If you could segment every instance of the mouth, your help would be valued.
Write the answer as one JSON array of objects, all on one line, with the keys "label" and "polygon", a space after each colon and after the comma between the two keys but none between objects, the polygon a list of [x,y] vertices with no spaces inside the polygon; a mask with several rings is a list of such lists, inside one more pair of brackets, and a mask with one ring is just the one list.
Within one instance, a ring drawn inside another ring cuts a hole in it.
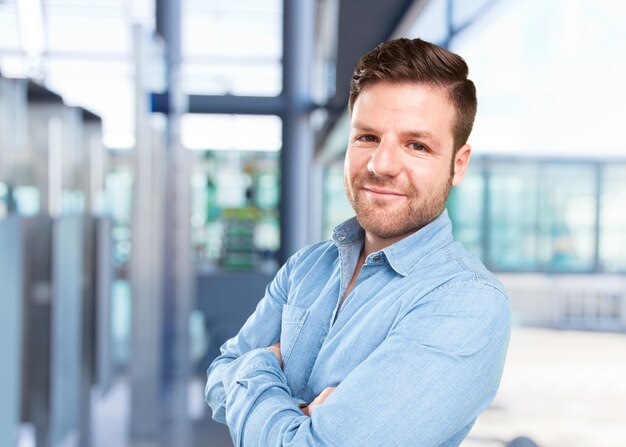
[{"label": "mouth", "polygon": [[403,197],[406,195],[396,191],[390,190],[384,188],[374,187],[363,187],[362,190],[369,196],[373,198],[380,199],[391,199]]}]

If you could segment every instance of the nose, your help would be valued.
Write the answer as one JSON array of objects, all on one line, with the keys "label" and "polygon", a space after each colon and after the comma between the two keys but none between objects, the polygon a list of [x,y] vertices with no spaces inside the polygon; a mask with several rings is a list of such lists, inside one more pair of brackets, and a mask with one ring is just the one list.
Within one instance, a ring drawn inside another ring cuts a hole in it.
[{"label": "nose", "polygon": [[393,177],[397,175],[401,169],[401,152],[397,145],[390,141],[383,139],[378,146],[372,153],[367,166],[368,170],[375,175],[381,177]]}]

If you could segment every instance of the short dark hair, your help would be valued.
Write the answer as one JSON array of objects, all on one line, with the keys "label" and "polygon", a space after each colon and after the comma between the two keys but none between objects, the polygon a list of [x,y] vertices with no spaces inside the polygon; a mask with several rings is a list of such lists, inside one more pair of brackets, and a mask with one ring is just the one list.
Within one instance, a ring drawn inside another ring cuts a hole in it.
[{"label": "short dark hair", "polygon": [[421,39],[400,38],[381,43],[374,49],[362,56],[354,70],[351,82],[349,102],[350,112],[358,96],[367,85],[382,81],[396,83],[412,82],[445,88],[456,111],[456,118],[452,129],[454,140],[455,151],[466,143],[472,130],[477,108],[476,90],[473,82],[467,78],[469,69],[465,61],[458,55]]}]

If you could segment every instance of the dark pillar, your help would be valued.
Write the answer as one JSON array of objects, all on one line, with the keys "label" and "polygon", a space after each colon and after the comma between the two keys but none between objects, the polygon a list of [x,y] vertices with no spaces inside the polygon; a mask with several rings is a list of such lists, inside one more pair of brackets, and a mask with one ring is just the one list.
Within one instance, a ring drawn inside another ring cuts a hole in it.
[{"label": "dark pillar", "polygon": [[165,190],[164,263],[163,267],[164,291],[163,346],[163,381],[165,404],[168,409],[166,415],[172,423],[170,434],[173,443],[180,446],[189,446],[189,422],[186,415],[187,409],[187,382],[189,378],[188,319],[192,304],[192,285],[193,268],[191,262],[189,225],[190,211],[189,158],[187,152],[180,144],[180,116],[187,111],[187,99],[182,91],[181,84],[182,53],[181,42],[181,1],[157,0],[157,33],[165,39],[168,107],[166,165],[165,170]]},{"label": "dark pillar", "polygon": [[314,0],[283,0],[283,95],[284,99],[283,126],[283,144],[281,154],[281,203],[280,207],[281,227],[281,238],[280,261],[284,262],[287,258],[309,242],[311,201],[310,196],[310,174],[313,150],[313,133],[309,121],[311,107],[311,77],[313,69],[316,5]]}]

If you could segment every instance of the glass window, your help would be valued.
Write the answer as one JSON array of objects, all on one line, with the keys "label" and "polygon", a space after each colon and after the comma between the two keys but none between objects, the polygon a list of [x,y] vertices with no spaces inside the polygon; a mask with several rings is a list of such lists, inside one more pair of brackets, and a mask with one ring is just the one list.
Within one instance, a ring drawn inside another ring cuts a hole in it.
[{"label": "glass window", "polygon": [[[132,23],[141,23],[148,33],[154,28],[155,2],[151,0],[135,0],[128,2],[121,0],[82,2],[66,0],[48,0],[43,7],[46,44],[45,59],[35,75],[41,77],[47,87],[63,96],[64,101],[70,105],[80,105],[101,116],[103,120],[103,138],[105,146],[115,148],[131,148],[134,144],[132,28]],[[29,74],[28,61],[21,51],[20,33],[15,2],[0,3],[0,63],[3,73],[17,76]],[[4,54],[7,46],[14,47],[17,39],[19,46]],[[10,38],[5,39],[5,31]]]},{"label": "glass window", "polygon": [[440,44],[444,43],[447,39],[448,35],[447,14],[447,0],[430,0],[427,4],[415,23],[408,33],[407,37],[414,38],[418,37],[424,40],[435,43]]},{"label": "glass window", "polygon": [[626,119],[626,89],[618,88],[626,77],[626,65],[622,58],[613,55],[626,53],[626,2],[585,0],[571,1],[563,0],[553,1],[530,0],[497,2],[492,11],[478,24],[453,40],[451,48],[466,60],[470,69],[470,78],[476,83],[479,107],[471,143],[485,153],[503,154],[508,153],[542,156],[549,155],[578,156],[582,157],[623,154],[622,134],[621,130]]},{"label": "glass window", "polygon": [[0,2],[0,55],[6,51],[14,51],[21,50],[20,34],[19,32],[17,16],[17,4],[14,2]]},{"label": "glass window", "polygon": [[601,186],[600,215],[599,253],[601,268],[608,272],[626,272],[626,164],[604,166]]},{"label": "glass window", "polygon": [[334,162],[326,167],[324,174],[323,195],[323,202],[324,206],[323,215],[323,234],[325,238],[330,239],[336,226],[355,215],[353,210],[345,195],[343,179],[343,169],[344,167],[343,160]]},{"label": "glass window", "polygon": [[272,1],[259,1],[258,6],[252,5],[238,7],[237,2],[205,1],[199,3],[188,0],[184,15],[183,37],[184,41],[184,54],[196,56],[238,58],[252,57],[257,58],[261,57],[279,59],[282,53],[282,47],[281,36],[282,26],[281,22],[282,14],[280,2]]},{"label": "glass window", "polygon": [[568,165],[564,164],[545,164],[540,171],[541,185],[539,203],[539,260],[544,269],[558,271],[589,271],[595,268],[596,193],[596,170],[593,164]]},{"label": "glass window", "polygon": [[1,182],[0,183],[0,219],[4,218],[8,213],[8,188],[6,184]]},{"label": "glass window", "polygon": [[27,216],[33,216],[40,212],[40,192],[35,186],[16,186],[13,190],[13,194],[15,202],[16,212],[19,214]]},{"label": "glass window", "polygon": [[279,117],[271,115],[238,115],[216,114],[184,114],[181,120],[181,135],[182,145],[190,149],[204,150],[279,151],[282,145],[282,121]]},{"label": "glass window", "polygon": [[281,93],[282,85],[282,66],[279,61],[269,60],[254,60],[254,58],[247,58],[243,60],[226,60],[218,63],[215,59],[211,63],[203,62],[202,59],[188,58],[184,64],[182,71],[183,87],[187,94],[225,95],[229,94],[245,96],[275,96]]},{"label": "glass window", "polygon": [[54,91],[61,92],[66,103],[72,105],[81,105],[97,115],[103,117],[103,140],[106,147],[119,149],[132,147],[134,143],[134,99],[132,73],[131,65],[122,61],[102,61],[95,59],[83,59],[58,57],[49,63],[50,73],[47,80],[48,87]]},{"label": "glass window", "polygon": [[197,268],[210,271],[220,268],[231,270],[259,270],[272,273],[277,267],[276,256],[280,246],[279,208],[279,153],[274,151],[209,151],[199,152],[192,179],[192,213],[191,218],[192,240]]},{"label": "glass window", "polygon": [[485,261],[496,270],[512,270],[529,271],[537,268],[537,213],[538,175],[537,167],[534,163],[493,162],[488,173],[488,214],[489,218],[488,227],[488,251]]},{"label": "glass window", "polygon": [[[448,206],[455,235],[468,249],[478,255],[493,270],[508,271],[589,272],[595,271],[614,272],[626,272],[626,255],[623,248],[626,244],[626,184],[626,164],[600,165],[596,162],[549,162],[541,160],[511,161],[490,158],[474,160],[462,184],[451,190]],[[485,212],[489,219],[485,222],[483,216]]]},{"label": "glass window", "polygon": [[282,48],[282,2],[278,0],[236,0],[227,2],[214,0],[207,1],[193,0],[186,0],[183,4],[182,50],[183,54],[182,83],[186,93],[212,94],[227,94],[261,96],[277,96],[282,90],[282,72],[281,68]]},{"label": "glass window", "polygon": [[452,3],[452,20],[453,28],[457,29],[467,24],[474,19],[480,19],[482,13],[484,13],[487,8],[493,6],[494,2],[491,0],[454,0]]},{"label": "glass window", "polygon": [[71,11],[47,3],[47,40],[46,44],[49,51],[60,53],[81,53],[92,58],[94,53],[123,55],[132,47],[131,30],[121,8],[117,10],[104,10],[105,14],[85,17],[85,14],[77,14]]},{"label": "glass window", "polygon": [[485,184],[481,160],[472,160],[461,185],[452,188],[448,199],[447,206],[453,225],[453,230],[455,238],[462,242],[466,249],[478,256],[483,257],[484,202]]},{"label": "glass window", "polygon": [[122,160],[116,161],[116,166],[107,173],[105,180],[106,208],[112,217],[113,227],[112,233],[113,245],[113,253],[114,263],[117,268],[123,268],[129,261],[131,254],[131,242],[133,187],[133,175],[129,157]]}]

